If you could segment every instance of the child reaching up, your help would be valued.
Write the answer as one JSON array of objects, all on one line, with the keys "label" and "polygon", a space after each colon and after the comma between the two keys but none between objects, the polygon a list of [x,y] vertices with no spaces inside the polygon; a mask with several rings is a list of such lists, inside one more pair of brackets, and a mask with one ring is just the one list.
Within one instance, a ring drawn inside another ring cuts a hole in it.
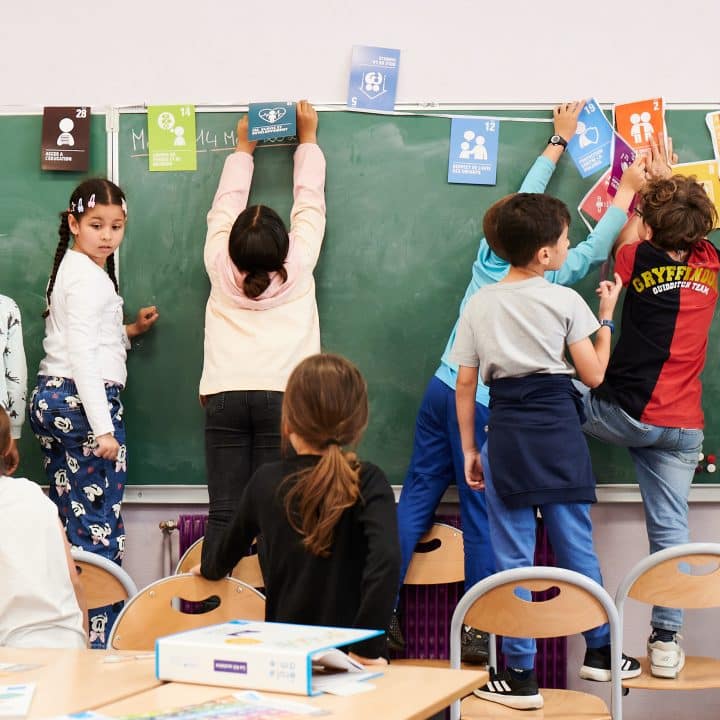
[{"label": "child reaching up", "polygon": [[[290,443],[297,454],[280,462],[265,464],[257,470],[244,491],[228,527],[212,553],[203,553],[201,574],[212,581],[227,575],[247,550],[254,536],[262,535],[261,565],[266,587],[266,621],[386,630],[392,613],[399,574],[400,557],[394,497],[383,471],[369,462],[360,462],[350,448],[358,443],[369,419],[366,384],[357,367],[338,355],[321,354],[308,357],[296,367],[289,379],[283,401],[282,424],[283,441]],[[384,662],[387,652],[384,635],[355,645],[353,650],[363,662]]]},{"label": "child reaching up", "polygon": [[[599,321],[576,291],[547,281],[546,272],[559,270],[567,258],[569,214],[565,204],[547,195],[521,193],[502,200],[490,213],[498,244],[512,266],[504,279],[479,290],[468,302],[462,314],[451,357],[459,366],[456,404],[468,485],[477,491],[484,488],[495,563],[498,570],[533,565],[536,533],[536,508],[540,507],[558,564],[603,583],[594,547],[589,509],[595,499],[595,483],[588,447],[581,430],[580,395],[570,380],[575,371],[564,358],[567,347],[579,377],[593,388],[602,382],[610,354],[612,316],[621,288],[620,278],[599,284]],[[540,708],[543,704],[534,670],[535,640],[506,637],[502,642],[507,668],[501,676],[492,671],[489,683],[474,692],[478,697],[518,709]],[[610,680],[610,633],[607,624],[584,633],[588,647],[580,677],[596,680]],[[475,396],[479,373],[490,390],[490,418],[482,462],[475,440]],[[622,675],[626,678],[640,674],[637,660],[623,656]],[[639,159],[633,172],[641,173]],[[594,344],[589,337],[597,332]]]},{"label": "child reaching up", "polygon": [[275,211],[264,205],[247,206],[253,174],[255,142],[249,142],[247,116],[238,121],[236,151],[227,158],[207,220],[204,262],[212,286],[205,313],[204,365],[199,389],[205,410],[205,442],[209,503],[209,516],[202,552],[212,554],[252,474],[264,463],[280,459],[280,417],[283,393],[291,371],[301,360],[320,351],[320,332],[313,273],[321,248],[325,226],[325,160],[317,141],[318,116],[311,104],[303,100],[297,103],[298,147],[294,155],[293,202],[289,232]]},{"label": "child reaching up", "polygon": [[35,648],[82,648],[87,646],[87,619],[84,595],[56,509],[37,484],[23,478],[8,477],[4,459],[11,441],[11,425],[7,413],[0,407],[0,579],[0,646]]}]

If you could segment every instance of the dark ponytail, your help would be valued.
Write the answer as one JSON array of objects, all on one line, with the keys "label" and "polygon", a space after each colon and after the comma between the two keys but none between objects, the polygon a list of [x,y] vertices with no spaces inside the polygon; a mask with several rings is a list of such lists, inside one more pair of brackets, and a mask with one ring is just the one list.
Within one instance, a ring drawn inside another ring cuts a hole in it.
[{"label": "dark ponytail", "polygon": [[289,239],[287,231],[281,218],[272,209],[262,205],[247,207],[236,219],[230,232],[228,249],[231,260],[240,271],[246,273],[243,283],[243,291],[247,297],[254,299],[261,295],[271,283],[269,272],[277,272],[284,283],[287,279],[287,272],[284,266],[289,247]]},{"label": "dark ponytail", "polygon": [[[58,233],[60,238],[56,251],[46,293],[47,307],[42,317],[48,317],[51,297],[59,267],[68,249],[71,234],[68,219],[71,214],[79,224],[84,213],[96,204],[120,206],[127,215],[126,199],[123,191],[115,184],[105,178],[92,178],[80,184],[74,191],[71,196],[68,209],[59,214],[61,219]],[[114,255],[107,258],[106,267],[109,276],[117,293],[119,290],[115,270]]]}]

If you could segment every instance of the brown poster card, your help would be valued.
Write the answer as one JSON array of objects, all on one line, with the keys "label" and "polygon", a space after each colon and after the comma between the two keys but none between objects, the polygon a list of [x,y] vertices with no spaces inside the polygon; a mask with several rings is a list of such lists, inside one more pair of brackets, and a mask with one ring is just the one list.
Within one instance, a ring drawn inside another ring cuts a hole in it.
[{"label": "brown poster card", "polygon": [[90,115],[90,107],[45,107],[43,113],[41,159],[41,169],[46,170],[75,171],[87,171],[89,163]]}]

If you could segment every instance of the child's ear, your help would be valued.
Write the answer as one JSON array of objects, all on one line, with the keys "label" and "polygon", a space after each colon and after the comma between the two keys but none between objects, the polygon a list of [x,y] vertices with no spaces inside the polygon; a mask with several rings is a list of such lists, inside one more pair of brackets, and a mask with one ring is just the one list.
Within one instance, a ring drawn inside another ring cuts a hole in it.
[{"label": "child's ear", "polygon": [[72,235],[77,235],[79,232],[79,222],[72,214],[68,214],[68,224],[70,231]]},{"label": "child's ear", "polygon": [[538,250],[536,257],[537,262],[545,266],[549,264],[551,259],[550,254],[550,249],[547,245]]}]

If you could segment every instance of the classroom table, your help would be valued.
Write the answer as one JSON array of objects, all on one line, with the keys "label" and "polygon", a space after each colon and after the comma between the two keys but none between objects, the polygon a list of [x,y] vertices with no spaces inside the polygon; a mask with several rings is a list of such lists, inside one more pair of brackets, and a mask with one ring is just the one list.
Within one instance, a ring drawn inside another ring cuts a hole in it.
[{"label": "classroom table", "polygon": [[[426,666],[392,665],[383,669],[383,676],[368,680],[375,688],[367,692],[346,696],[319,695],[311,698],[304,696],[261,692],[262,695],[310,704],[330,711],[332,717],[344,720],[366,720],[370,718],[385,720],[424,720],[448,706],[455,700],[466,695],[487,681],[488,673],[481,670],[456,670]],[[185,705],[190,705],[230,695],[234,689],[182,683],[169,683],[96,708],[97,712],[113,717],[151,711],[165,711]]]},{"label": "classroom table", "polygon": [[[0,647],[0,663],[35,664],[38,668],[16,672],[0,671],[0,685],[35,682],[36,686],[28,718],[43,718],[90,709],[128,697],[162,684],[155,676],[154,654],[95,650],[43,649],[25,649]],[[115,658],[123,657],[121,662],[107,662],[108,655]]]}]

